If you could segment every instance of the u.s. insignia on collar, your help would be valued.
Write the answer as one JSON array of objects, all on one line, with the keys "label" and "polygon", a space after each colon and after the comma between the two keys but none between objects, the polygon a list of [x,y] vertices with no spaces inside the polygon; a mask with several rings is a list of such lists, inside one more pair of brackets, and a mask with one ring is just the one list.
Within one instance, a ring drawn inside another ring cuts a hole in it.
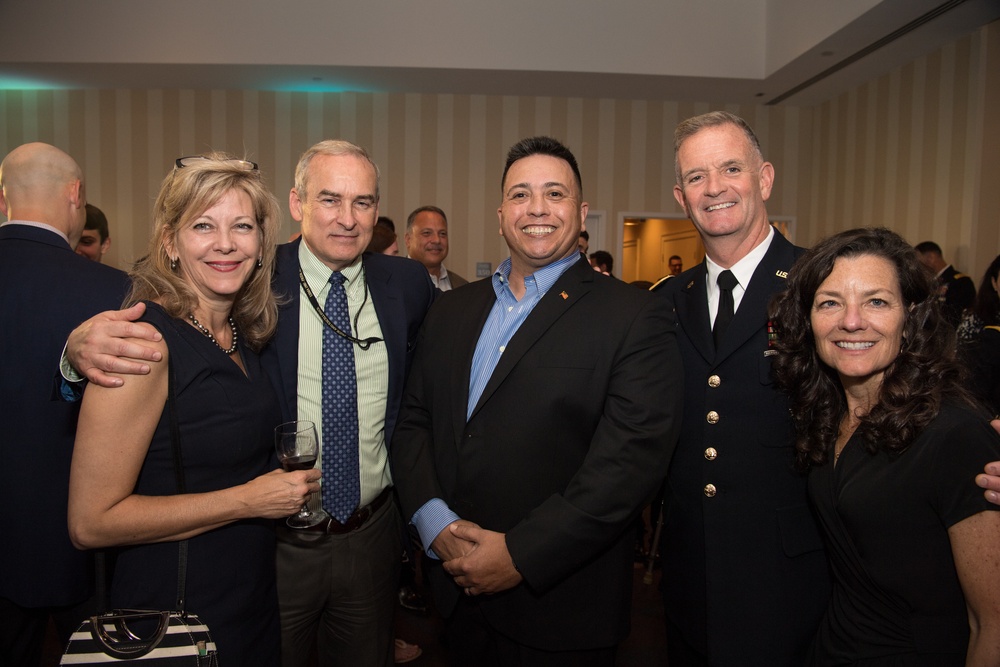
[{"label": "u.s. insignia on collar", "polygon": [[691,280],[686,287],[686,289],[691,289],[694,285],[694,281],[692,280]]},{"label": "u.s. insignia on collar", "polygon": [[788,275],[788,272],[783,270],[777,270],[775,274],[776,276],[783,279],[787,279]]},{"label": "u.s. insignia on collar", "polygon": [[564,300],[568,299],[568,294],[564,291],[563,290],[560,294],[560,295]]}]

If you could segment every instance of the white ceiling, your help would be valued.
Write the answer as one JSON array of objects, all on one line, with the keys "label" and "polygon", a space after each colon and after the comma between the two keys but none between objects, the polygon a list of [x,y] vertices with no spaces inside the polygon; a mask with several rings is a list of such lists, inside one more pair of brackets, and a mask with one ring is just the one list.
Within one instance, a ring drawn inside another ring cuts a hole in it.
[{"label": "white ceiling", "polygon": [[[150,0],[0,0],[0,89],[49,88],[187,88],[447,93],[692,100],[720,103],[817,104],[1000,18],[1000,0],[587,0],[366,0],[174,0],[154,3]],[[789,95],[814,78],[818,80]]]}]

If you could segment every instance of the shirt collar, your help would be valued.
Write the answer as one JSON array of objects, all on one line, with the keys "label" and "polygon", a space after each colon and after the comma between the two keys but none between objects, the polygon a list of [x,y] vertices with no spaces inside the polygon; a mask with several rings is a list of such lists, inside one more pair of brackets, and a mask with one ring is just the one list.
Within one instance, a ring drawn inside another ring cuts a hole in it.
[{"label": "shirt collar", "polygon": [[[308,247],[303,239],[299,245],[298,253],[299,263],[307,282],[314,293],[319,296],[328,286],[333,270],[316,257]],[[351,264],[340,271],[345,278],[345,291],[349,294],[362,282],[359,278],[362,270],[362,261],[359,255]]]},{"label": "shirt collar", "polygon": [[[757,267],[765,255],[774,237],[775,231],[773,227],[769,225],[769,231],[766,238],[729,269],[739,282],[739,286],[745,290]],[[711,289],[716,289],[718,276],[724,269],[713,261],[706,254],[706,263],[708,274],[707,282]]]},{"label": "shirt collar", "polygon": [[57,234],[65,240],[69,244],[68,236],[61,230],[51,225],[42,222],[19,220],[11,220],[6,222],[0,223],[0,226],[3,226],[13,224],[29,226],[50,231]]},{"label": "shirt collar", "polygon": [[[566,271],[578,261],[584,261],[581,253],[574,253],[569,256],[538,269],[532,274],[525,277],[526,283],[533,280],[539,298],[545,294]],[[509,278],[512,262],[508,256],[499,266],[493,275],[493,285],[498,297],[505,288],[509,289]]]}]

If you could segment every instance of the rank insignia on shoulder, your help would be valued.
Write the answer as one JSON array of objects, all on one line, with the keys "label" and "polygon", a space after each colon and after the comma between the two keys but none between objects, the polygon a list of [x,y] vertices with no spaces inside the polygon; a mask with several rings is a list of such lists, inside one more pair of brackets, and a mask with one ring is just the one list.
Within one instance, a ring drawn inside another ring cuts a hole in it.
[{"label": "rank insignia on shoulder", "polygon": [[783,279],[787,279],[788,275],[788,272],[783,270],[777,270],[775,274],[776,276]]}]

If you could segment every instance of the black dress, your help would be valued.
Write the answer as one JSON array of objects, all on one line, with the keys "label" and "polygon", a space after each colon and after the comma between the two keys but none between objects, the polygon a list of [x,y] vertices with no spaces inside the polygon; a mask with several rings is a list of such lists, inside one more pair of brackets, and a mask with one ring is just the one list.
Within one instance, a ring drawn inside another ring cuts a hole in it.
[{"label": "black dress", "polygon": [[[187,491],[194,494],[237,486],[274,468],[273,429],[280,421],[277,399],[255,353],[240,345],[240,353],[248,375],[208,338],[186,322],[169,317],[157,304],[148,302],[144,320],[162,332],[174,371],[176,404]],[[278,665],[280,661],[280,635],[275,575],[275,534],[272,520],[242,520],[189,539],[186,610],[196,613],[208,626],[218,648],[221,666]],[[122,548],[118,554],[110,601],[114,608],[169,610],[176,609],[178,545],[177,541]],[[171,495],[177,492],[173,463],[169,416],[164,408],[134,490],[141,495]]]},{"label": "black dress", "polygon": [[978,333],[973,340],[966,344],[964,351],[964,358],[970,372],[971,388],[974,393],[989,406],[994,415],[1000,415],[1000,326],[985,326]]},{"label": "black dress", "polygon": [[947,528],[983,510],[1000,510],[985,499],[973,480],[987,462],[1000,459],[1000,437],[983,418],[964,408],[946,405],[904,453],[868,455],[858,435],[849,440],[836,466],[827,464],[809,472],[809,491],[826,538],[834,581],[831,601],[814,644],[811,665],[933,666],[963,665],[969,642],[968,612],[956,572]]}]

